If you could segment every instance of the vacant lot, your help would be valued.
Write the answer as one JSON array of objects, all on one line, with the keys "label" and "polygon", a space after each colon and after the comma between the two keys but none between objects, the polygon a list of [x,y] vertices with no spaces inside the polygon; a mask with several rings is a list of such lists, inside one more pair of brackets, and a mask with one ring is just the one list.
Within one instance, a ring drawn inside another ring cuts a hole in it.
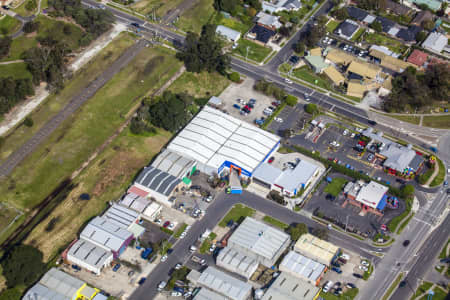
[{"label": "vacant lot", "polygon": [[272,51],[272,49],[267,47],[262,46],[251,41],[244,39],[240,39],[238,42],[238,47],[232,51],[233,53],[238,54],[244,58],[248,57],[248,59],[258,62],[262,62]]},{"label": "vacant lot", "polygon": [[19,21],[12,17],[8,15],[6,15],[0,19],[0,34],[4,34],[8,35],[13,33],[19,29],[20,25],[20,21]]},{"label": "vacant lot", "polygon": [[[88,220],[102,212],[107,206],[107,202],[119,198],[125,191],[136,175],[160,150],[170,138],[170,134],[160,129],[155,136],[148,137],[132,135],[127,129],[91,163],[91,165],[76,178],[74,183],[78,185],[60,205],[42,222],[35,228],[27,239],[25,243],[35,244],[44,254],[44,258],[47,260],[58,254],[61,249],[75,239],[81,228]],[[88,193],[92,197],[87,202],[79,199],[80,193]],[[58,220],[52,230],[48,230],[49,221]]]},{"label": "vacant lot", "polygon": [[339,195],[342,190],[344,186],[348,181],[349,180],[342,178],[338,177],[334,177],[331,182],[325,187],[324,192],[333,196],[336,197]]},{"label": "vacant lot", "polygon": [[130,6],[138,12],[144,14],[150,14],[154,9],[157,16],[162,17],[168,13],[170,11],[176,8],[179,4],[183,2],[183,0],[142,0],[138,1],[134,1],[136,2]]},{"label": "vacant lot", "polygon": [[176,25],[178,28],[186,32],[190,31],[200,33],[203,25],[207,24],[215,15],[215,11],[213,6],[214,0],[197,0],[195,4],[181,15]]},{"label": "vacant lot", "polygon": [[126,33],[122,33],[87,64],[83,68],[79,70],[71,80],[67,82],[65,88],[58,94],[49,96],[30,116],[34,122],[34,127],[20,126],[13,130],[6,138],[5,142],[0,149],[0,163],[4,161],[9,155],[19,147],[28,139],[52,117],[64,107],[76,93],[86,86],[98,76],[129,47],[135,42],[134,38],[130,35]]},{"label": "vacant lot", "polygon": [[195,97],[206,97],[217,96],[230,84],[229,80],[225,77],[216,72],[210,73],[207,72],[197,73],[184,72],[177,80],[173,82],[169,88],[169,90],[175,93],[186,93]]},{"label": "vacant lot", "polygon": [[254,215],[255,211],[255,210],[251,208],[241,204],[236,204],[225,216],[221,221],[219,224],[220,227],[226,227],[226,226],[231,220],[236,223],[238,223],[242,222],[245,218],[246,217],[250,216],[250,217]]},{"label": "vacant lot", "polygon": [[387,37],[382,34],[378,33],[370,33],[366,32],[363,37],[363,38],[367,43],[374,44],[387,47],[392,51],[401,54],[405,52],[407,48],[402,42]]},{"label": "vacant lot", "polygon": [[450,115],[444,115],[440,116],[424,116],[423,119],[423,123],[422,125],[427,127],[438,128],[449,129],[450,127]]},{"label": "vacant lot", "polygon": [[20,62],[19,63],[15,63],[3,65],[0,65],[0,78],[2,78],[11,77],[15,79],[26,78],[30,78],[32,77],[30,72],[29,72],[27,68],[26,63]]}]

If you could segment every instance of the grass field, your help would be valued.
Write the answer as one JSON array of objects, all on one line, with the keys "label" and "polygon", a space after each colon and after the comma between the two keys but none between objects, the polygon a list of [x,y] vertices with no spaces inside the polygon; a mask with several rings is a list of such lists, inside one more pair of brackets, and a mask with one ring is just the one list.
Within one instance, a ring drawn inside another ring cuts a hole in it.
[{"label": "grass field", "polygon": [[344,185],[349,181],[343,178],[337,177],[335,178],[333,178],[331,183],[330,183],[325,187],[324,192],[332,195],[336,197],[338,196],[344,186]]},{"label": "grass field", "polygon": [[274,226],[279,228],[283,230],[287,229],[290,226],[286,224],[277,219],[273,218],[274,217],[268,216],[267,215],[263,217],[263,221]]},{"label": "grass field", "polygon": [[32,76],[30,72],[28,71],[26,63],[20,62],[16,63],[8,64],[4,65],[0,65],[0,78],[11,77],[15,79],[24,78],[31,78]]},{"label": "grass field", "polygon": [[[134,60],[111,80],[102,87],[77,113],[73,115],[48,138],[45,144],[39,146],[37,150],[26,158],[24,162],[17,167],[7,180],[8,184],[1,184],[0,190],[5,200],[14,203],[20,208],[28,208],[41,202],[43,198],[82,164],[91,154],[98,147],[123,123],[130,109],[139,102],[140,97],[155,91],[167,81],[181,67],[181,63],[174,56],[170,50],[163,48],[145,48]],[[152,59],[157,59],[153,67],[147,70],[146,65]],[[12,181],[16,183],[14,189],[8,189]]]},{"label": "grass field", "polygon": [[418,288],[415,293],[412,299],[415,299],[422,294],[426,292],[431,288],[433,284],[430,282],[423,282]]},{"label": "grass field", "polygon": [[363,36],[363,38],[367,43],[381,45],[379,46],[384,46],[388,47],[391,51],[401,54],[405,52],[407,48],[406,46],[399,41],[389,38],[381,34],[377,33],[369,33],[365,32],[367,33]]},{"label": "grass field", "polygon": [[[13,11],[17,13],[17,14],[21,16],[26,17],[30,16],[37,12],[37,1],[40,1],[38,0],[25,0],[27,1],[23,1],[23,3]],[[31,10],[27,10],[26,8],[27,2],[31,2],[29,1],[35,1],[36,3],[36,8]]]},{"label": "grass field", "polygon": [[216,72],[210,73],[207,72],[197,73],[184,72],[181,76],[170,85],[169,90],[175,93],[180,93],[184,92],[195,97],[206,97],[217,96],[229,85],[230,81],[225,77]]},{"label": "grass field", "polygon": [[184,12],[180,17],[177,23],[176,22],[177,27],[186,32],[190,31],[200,33],[203,25],[207,24],[215,15],[215,11],[213,6],[214,0],[198,0],[192,7]]},{"label": "grass field", "polygon": [[358,287],[353,289],[350,289],[343,293],[342,295],[336,296],[335,295],[331,293],[327,293],[321,292],[320,295],[324,300],[337,300],[341,299],[350,300],[355,298],[359,291]]},{"label": "grass field", "polygon": [[20,28],[20,21],[8,15],[6,15],[0,19],[0,35],[4,35],[4,34],[8,35],[13,33]]},{"label": "grass field", "polygon": [[328,32],[334,32],[334,31],[338,26],[340,23],[340,22],[335,20],[331,20],[326,24],[326,28]]},{"label": "grass field", "polygon": [[420,117],[414,116],[410,116],[392,115],[385,115],[396,119],[397,119],[401,121],[410,123],[418,125],[420,122]]},{"label": "grass field", "polygon": [[231,220],[238,223],[242,222],[247,216],[253,216],[255,212],[255,210],[251,208],[241,204],[236,204],[227,214],[221,221],[219,224],[220,227],[226,227],[227,223]]},{"label": "grass field", "polygon": [[[60,42],[66,43],[70,49],[74,50],[80,47],[80,43],[79,42],[84,34],[83,30],[73,24],[61,21],[57,21],[42,15],[39,15],[35,20],[39,22],[38,37],[44,37],[50,35],[56,40]],[[70,26],[70,31],[71,33],[67,35],[63,31],[64,26]]]},{"label": "grass field", "polygon": [[138,1],[131,5],[131,9],[132,8],[138,12],[145,15],[151,13],[152,13],[153,9],[155,9],[156,15],[160,17],[162,17],[168,13],[166,12],[168,12],[176,8],[179,4],[183,2],[183,0],[140,0],[142,1]]},{"label": "grass field", "polygon": [[245,24],[235,18],[226,18],[221,14],[217,14],[214,21],[216,25],[222,25],[230,28],[240,32],[244,34],[248,31],[253,24]]},{"label": "grass field", "polygon": [[21,59],[22,53],[23,53],[29,49],[37,45],[37,42],[35,38],[28,37],[24,36],[20,36],[20,37],[13,39],[12,43],[10,48],[9,55],[1,59],[0,61],[9,61]]},{"label": "grass field", "polygon": [[[434,300],[443,300],[448,299],[447,297],[448,291],[444,291],[442,288],[438,287],[434,287],[433,290],[434,294],[432,298]],[[419,299],[421,300],[425,300],[429,299],[427,294],[424,296]]]},{"label": "grass field", "polygon": [[79,70],[70,81],[66,83],[65,87],[59,94],[51,95],[33,112],[30,115],[34,122],[34,127],[30,127],[22,126],[18,127],[7,136],[4,143],[0,149],[0,162],[3,162],[7,156],[19,147],[28,139],[52,117],[67,104],[74,95],[81,89],[86,86],[98,76],[129,47],[134,44],[134,39],[130,34],[122,33],[96,56],[92,58],[92,61]]},{"label": "grass field", "polygon": [[435,128],[450,129],[450,115],[443,115],[441,116],[424,116],[423,119],[423,126]]},{"label": "grass field", "polygon": [[6,228],[14,219],[18,214],[19,212],[12,208],[1,203],[0,204],[0,232]]},{"label": "grass field", "polygon": [[326,78],[322,78],[322,77],[316,74],[307,66],[304,66],[293,70],[292,74],[296,77],[300,79],[304,80],[312,84],[328,90],[332,90],[331,84]]},{"label": "grass field", "polygon": [[251,41],[244,39],[240,39],[238,42],[238,47],[231,52],[238,54],[243,57],[247,57],[247,47],[248,49],[248,59],[250,59],[257,62],[261,62],[271,53],[272,49],[255,43]]}]

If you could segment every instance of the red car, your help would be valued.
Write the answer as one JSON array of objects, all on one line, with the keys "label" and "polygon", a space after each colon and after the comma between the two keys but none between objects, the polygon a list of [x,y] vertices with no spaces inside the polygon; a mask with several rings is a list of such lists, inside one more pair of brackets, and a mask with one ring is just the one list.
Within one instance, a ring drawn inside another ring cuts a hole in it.
[{"label": "red car", "polygon": [[272,163],[275,159],[273,156],[269,158],[268,163]]},{"label": "red car", "polygon": [[244,108],[250,111],[251,111],[251,106],[250,108],[247,104]]},{"label": "red car", "polygon": [[172,223],[170,221],[166,221],[163,225],[164,228],[166,228]]},{"label": "red car", "polygon": [[276,107],[281,103],[275,101],[271,103],[273,104],[272,105]]}]

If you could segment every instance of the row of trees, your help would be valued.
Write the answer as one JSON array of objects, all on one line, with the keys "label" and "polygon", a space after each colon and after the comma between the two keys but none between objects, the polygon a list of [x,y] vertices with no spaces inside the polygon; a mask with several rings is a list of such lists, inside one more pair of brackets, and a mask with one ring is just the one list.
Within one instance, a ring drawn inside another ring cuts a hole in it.
[{"label": "row of trees", "polygon": [[33,85],[31,79],[27,78],[23,79],[13,79],[12,77],[0,78],[0,116],[6,113],[19,102],[26,97],[34,94]]},{"label": "row of trees", "polygon": [[6,37],[0,37],[0,59],[7,56],[9,54],[10,46],[11,48],[12,39],[8,36],[4,36]]},{"label": "row of trees", "polygon": [[423,108],[427,106],[431,106],[434,102],[441,102],[443,101],[449,103],[450,99],[450,67],[446,64],[434,64],[429,66],[425,72],[419,72],[413,68],[407,68],[404,72],[393,79],[392,84],[393,85],[392,92],[384,103],[384,109],[389,112],[400,112],[406,109],[414,110]]}]

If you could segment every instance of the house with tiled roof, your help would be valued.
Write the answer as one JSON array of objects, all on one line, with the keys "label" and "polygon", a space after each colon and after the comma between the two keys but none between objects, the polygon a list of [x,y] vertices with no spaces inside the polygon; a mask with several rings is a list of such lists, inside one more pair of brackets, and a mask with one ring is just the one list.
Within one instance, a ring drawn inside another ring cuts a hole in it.
[{"label": "house with tiled roof", "polygon": [[428,58],[428,54],[424,52],[417,49],[415,49],[408,58],[408,62],[415,65],[419,67],[423,67],[426,62],[427,62]]}]

